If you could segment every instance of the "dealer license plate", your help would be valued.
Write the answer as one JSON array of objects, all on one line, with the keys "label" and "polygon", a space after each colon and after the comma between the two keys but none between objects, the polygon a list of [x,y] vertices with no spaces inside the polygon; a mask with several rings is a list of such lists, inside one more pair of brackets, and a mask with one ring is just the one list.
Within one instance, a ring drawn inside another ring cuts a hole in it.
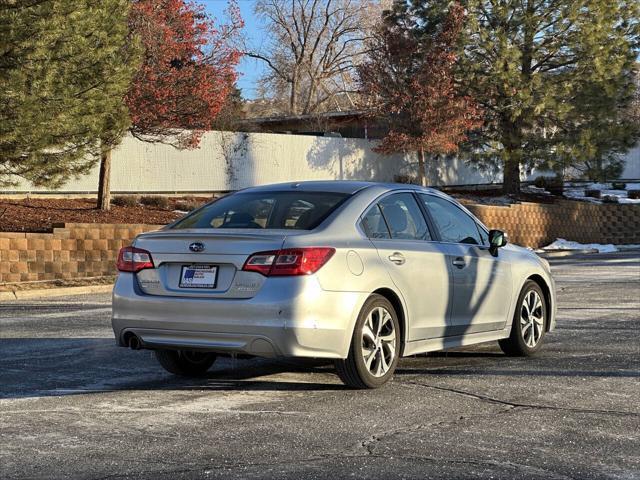
[{"label": "dealer license plate", "polygon": [[214,265],[197,264],[182,266],[179,288],[216,288],[217,278],[218,266]]}]

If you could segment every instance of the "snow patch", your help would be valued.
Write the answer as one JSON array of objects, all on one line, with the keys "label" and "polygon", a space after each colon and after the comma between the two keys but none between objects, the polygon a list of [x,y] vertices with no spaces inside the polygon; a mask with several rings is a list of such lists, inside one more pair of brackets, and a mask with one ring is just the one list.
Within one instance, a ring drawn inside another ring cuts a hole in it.
[{"label": "snow patch", "polygon": [[594,249],[598,251],[598,253],[610,253],[617,252],[618,248],[612,244],[599,244],[595,243],[591,244],[583,244],[578,242],[565,240],[566,239],[559,238],[550,244],[542,248],[543,251],[564,250],[587,250]]},{"label": "snow patch", "polygon": [[[565,185],[564,194],[565,197],[571,198],[598,204],[603,203],[602,198],[607,197],[612,197],[617,199],[618,203],[623,204],[640,204],[640,199],[632,199],[628,198],[628,190],[640,190],[640,183],[627,183],[624,190],[617,190],[612,188],[612,184],[608,183],[592,183],[579,186],[569,183]],[[601,198],[600,199],[585,196],[585,190],[600,190],[601,194]]]}]

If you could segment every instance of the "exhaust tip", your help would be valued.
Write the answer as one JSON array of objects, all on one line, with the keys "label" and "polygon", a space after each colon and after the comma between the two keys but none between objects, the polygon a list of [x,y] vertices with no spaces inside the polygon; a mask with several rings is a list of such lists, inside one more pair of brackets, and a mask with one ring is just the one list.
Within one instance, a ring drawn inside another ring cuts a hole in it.
[{"label": "exhaust tip", "polygon": [[142,345],[140,340],[139,337],[134,334],[130,334],[128,338],[127,344],[129,348],[133,350],[137,350],[141,349],[141,345]]}]

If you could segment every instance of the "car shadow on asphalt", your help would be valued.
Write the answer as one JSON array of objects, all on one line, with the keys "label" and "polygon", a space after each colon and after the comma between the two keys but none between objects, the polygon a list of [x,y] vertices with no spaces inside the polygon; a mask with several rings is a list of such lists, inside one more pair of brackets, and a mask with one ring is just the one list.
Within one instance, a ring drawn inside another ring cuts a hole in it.
[{"label": "car shadow on asphalt", "polygon": [[[74,395],[124,391],[169,391],[343,391],[347,389],[336,377],[332,360],[278,359],[220,357],[205,376],[197,378],[180,378],[167,373],[159,365],[150,351],[134,351],[117,347],[111,338],[0,338],[0,398],[25,398]],[[535,356],[536,367],[527,359],[515,359],[479,346],[474,350],[436,352],[402,359],[395,374],[401,376],[461,377],[465,376],[544,377],[581,377],[640,378],[640,372],[605,364],[594,370],[585,370],[584,365],[567,363],[560,368],[555,357]]]},{"label": "car shadow on asphalt", "polygon": [[164,371],[153,357],[152,352],[144,350],[133,351],[115,346],[113,339],[101,338],[0,338],[0,351],[4,352],[0,360],[0,398],[21,398],[71,395],[132,390],[222,390],[226,391],[237,390],[274,390],[301,391],[342,390],[346,388],[335,378],[332,362],[325,361],[220,357],[206,375],[196,378],[177,377]]}]

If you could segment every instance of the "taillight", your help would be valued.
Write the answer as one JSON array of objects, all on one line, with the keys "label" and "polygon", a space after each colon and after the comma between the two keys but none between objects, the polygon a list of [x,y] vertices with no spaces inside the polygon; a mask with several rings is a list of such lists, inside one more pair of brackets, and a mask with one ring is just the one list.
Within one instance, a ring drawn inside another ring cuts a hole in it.
[{"label": "taillight", "polygon": [[310,247],[308,248],[285,249],[276,251],[259,252],[252,255],[248,258],[243,267],[243,271],[254,271],[266,276],[284,276],[307,275],[315,273],[332,257],[335,252],[335,248],[321,247]]},{"label": "taillight", "polygon": [[145,250],[129,246],[120,249],[117,261],[117,269],[122,272],[137,272],[141,270],[154,267],[153,261],[150,252]]}]

